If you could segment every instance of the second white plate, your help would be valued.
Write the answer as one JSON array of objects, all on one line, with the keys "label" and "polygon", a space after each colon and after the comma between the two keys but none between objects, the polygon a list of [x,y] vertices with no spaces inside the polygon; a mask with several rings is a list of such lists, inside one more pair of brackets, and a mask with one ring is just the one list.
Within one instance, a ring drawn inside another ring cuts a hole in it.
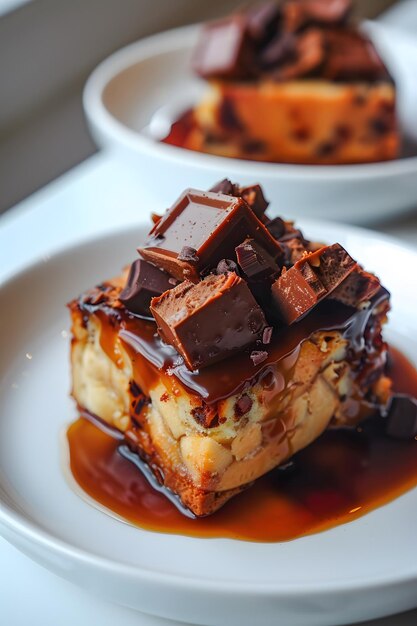
[{"label": "second white plate", "polygon": [[[287,626],[325,626],[353,622],[413,608],[417,595],[417,551],[415,539],[417,489],[351,523],[286,543],[261,544],[219,539],[206,540],[147,532],[119,521],[89,505],[71,490],[65,477],[64,428],[75,415],[75,409],[69,397],[68,318],[64,303],[86,288],[116,272],[135,257],[135,250],[146,230],[140,227],[72,247],[16,276],[1,288],[2,322],[0,329],[0,528],[3,535],[23,551],[57,573],[116,602],[154,614],[191,623],[221,626],[269,626],[278,620]],[[417,364],[417,292],[409,288],[413,284],[417,253],[373,232],[305,220],[301,225],[309,237],[340,242],[369,269],[375,271],[392,292],[393,308],[387,336]]]}]

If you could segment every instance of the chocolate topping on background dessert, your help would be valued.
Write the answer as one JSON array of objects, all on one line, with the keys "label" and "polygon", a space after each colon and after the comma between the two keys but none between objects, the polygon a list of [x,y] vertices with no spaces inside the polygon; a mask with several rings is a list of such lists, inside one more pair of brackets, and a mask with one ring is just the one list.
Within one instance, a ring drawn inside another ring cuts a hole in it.
[{"label": "chocolate topping on background dessert", "polygon": [[262,2],[220,20],[209,23],[203,29],[193,57],[193,67],[195,72],[205,79],[252,80],[262,77],[269,77],[277,81],[314,76],[337,81],[363,80],[376,81],[389,78],[389,74],[369,39],[358,29],[353,20],[349,21],[352,5],[351,0],[283,0],[279,2]]}]

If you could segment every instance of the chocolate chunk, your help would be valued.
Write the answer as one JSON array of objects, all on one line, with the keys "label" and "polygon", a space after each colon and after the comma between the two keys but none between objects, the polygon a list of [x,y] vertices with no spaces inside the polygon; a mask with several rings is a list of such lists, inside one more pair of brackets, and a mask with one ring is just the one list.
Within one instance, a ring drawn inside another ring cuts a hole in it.
[{"label": "chocolate chunk", "polygon": [[268,352],[264,351],[257,351],[255,350],[251,352],[250,357],[252,361],[254,366],[257,366],[263,362],[268,358]]},{"label": "chocolate chunk", "polygon": [[269,202],[265,199],[262,188],[259,184],[255,184],[247,187],[239,187],[235,194],[233,194],[243,198],[258,218],[261,219],[269,205]]},{"label": "chocolate chunk", "polygon": [[264,345],[268,345],[271,341],[273,331],[273,327],[269,326],[263,330],[262,338],[262,342]]},{"label": "chocolate chunk", "polygon": [[237,260],[240,267],[249,280],[264,280],[278,274],[280,268],[276,262],[257,242],[252,239],[248,238],[235,249]]},{"label": "chocolate chunk", "polygon": [[325,34],[325,39],[327,50],[326,60],[323,69],[323,77],[332,80],[342,81],[345,80],[372,80],[385,79],[389,78],[388,72],[370,40],[356,30],[355,29],[329,29]]},{"label": "chocolate chunk", "polygon": [[389,436],[400,439],[414,439],[417,435],[417,399],[407,394],[395,394],[392,398],[388,414],[386,425],[386,432]]},{"label": "chocolate chunk", "polygon": [[329,246],[325,246],[305,257],[307,263],[311,266],[325,288],[329,292],[336,288],[357,266],[356,262],[339,243]]},{"label": "chocolate chunk", "polygon": [[306,254],[288,270],[283,269],[281,275],[272,286],[272,299],[282,319],[290,324],[301,318],[323,298],[336,288],[358,265],[338,243],[331,246],[326,246],[313,253]]},{"label": "chocolate chunk", "polygon": [[326,295],[326,290],[314,272],[308,264],[301,262],[297,262],[290,270],[283,269],[281,275],[272,286],[272,301],[278,309],[280,315],[286,323],[291,324],[303,316],[318,303],[318,301]]},{"label": "chocolate chunk", "polygon": [[211,428],[215,427],[219,425],[219,416],[215,407],[209,405],[204,402],[201,406],[195,407],[191,409],[191,413],[196,421],[205,428]]},{"label": "chocolate chunk", "polygon": [[219,193],[229,195],[235,195],[234,191],[236,186],[232,183],[229,179],[225,178],[214,185],[209,191],[215,193]]},{"label": "chocolate chunk", "polygon": [[323,34],[319,29],[311,29],[298,36],[295,47],[294,59],[283,64],[273,72],[273,79],[281,81],[285,81],[307,76],[311,74],[320,67],[324,60],[325,56],[325,44]]},{"label": "chocolate chunk", "polygon": [[184,246],[179,253],[177,258],[181,261],[185,261],[193,263],[197,263],[199,259],[197,255],[197,251],[193,248],[188,246]]},{"label": "chocolate chunk", "polygon": [[126,307],[130,311],[136,314],[150,316],[149,305],[152,298],[161,294],[172,287],[169,275],[159,269],[152,264],[142,259],[138,259],[131,264],[127,280],[126,285],[120,294],[119,299]]},{"label": "chocolate chunk", "polygon": [[249,7],[244,15],[246,15],[247,29],[251,37],[257,42],[263,42],[268,39],[277,27],[281,12],[280,8],[277,2],[273,0],[266,2],[261,2]]},{"label": "chocolate chunk", "polygon": [[235,272],[237,271],[237,267],[236,263],[232,260],[228,259],[222,259],[218,264],[216,269],[216,273],[219,274],[223,274],[229,272]]},{"label": "chocolate chunk", "polygon": [[238,79],[243,79],[253,76],[255,72],[254,50],[253,43],[247,29],[246,18],[242,15],[236,14],[222,20],[207,24],[203,29],[193,55],[192,64],[194,71],[203,78]]},{"label": "chocolate chunk", "polygon": [[210,191],[243,198],[259,219],[262,219],[265,212],[269,204],[264,195],[261,186],[258,184],[251,185],[246,187],[241,187],[227,179],[224,179],[211,188]]},{"label": "chocolate chunk", "polygon": [[235,417],[240,418],[251,410],[253,403],[252,399],[246,394],[243,394],[236,402],[234,407]]},{"label": "chocolate chunk", "polygon": [[275,217],[265,225],[267,229],[275,239],[280,239],[284,235],[286,228],[284,220],[280,217]]},{"label": "chocolate chunk", "polygon": [[301,239],[297,238],[293,238],[282,243],[283,248],[285,253],[285,265],[290,268],[293,265],[303,257],[308,250]]},{"label": "chocolate chunk", "polygon": [[375,276],[361,269],[358,265],[341,283],[337,288],[332,291],[329,297],[342,303],[348,306],[356,307],[363,302],[371,299],[377,292],[381,286],[379,279]]},{"label": "chocolate chunk", "polygon": [[259,339],[266,324],[264,314],[256,302],[244,280],[234,273],[210,275],[196,285],[187,280],[171,290],[152,300],[151,311],[158,325],[158,331],[164,341],[173,346],[183,358],[185,363],[190,370],[202,368],[224,359],[235,352],[253,343]]},{"label": "chocolate chunk", "polygon": [[270,68],[295,59],[297,55],[297,46],[295,37],[290,33],[278,33],[260,53],[260,65],[265,68]]},{"label": "chocolate chunk", "polygon": [[[140,249],[141,256],[163,269],[176,278],[182,280],[186,277],[195,282],[199,280],[202,272],[215,268],[221,259],[234,258],[234,248],[248,236],[256,240],[275,260],[281,253],[279,246],[243,199],[216,193],[193,190],[186,190],[160,222],[154,226],[145,247]],[[178,256],[184,247],[194,248],[198,261],[181,260]]]}]

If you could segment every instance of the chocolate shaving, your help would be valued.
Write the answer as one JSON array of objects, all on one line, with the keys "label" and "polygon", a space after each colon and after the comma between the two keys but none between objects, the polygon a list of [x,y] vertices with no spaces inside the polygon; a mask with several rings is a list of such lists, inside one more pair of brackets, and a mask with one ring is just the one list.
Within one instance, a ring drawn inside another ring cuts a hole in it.
[{"label": "chocolate shaving", "polygon": [[262,342],[265,346],[266,345],[270,343],[272,338],[273,328],[272,326],[267,326],[269,327],[264,328],[262,338]]},{"label": "chocolate shaving", "polygon": [[254,366],[257,366],[263,362],[268,358],[268,352],[264,351],[256,351],[256,350],[251,352],[250,357],[252,361]]}]

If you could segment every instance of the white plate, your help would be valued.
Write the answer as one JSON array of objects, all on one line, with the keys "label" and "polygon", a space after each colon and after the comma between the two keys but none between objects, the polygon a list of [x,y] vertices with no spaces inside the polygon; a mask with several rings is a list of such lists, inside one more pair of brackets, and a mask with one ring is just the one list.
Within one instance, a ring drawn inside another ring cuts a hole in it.
[{"label": "white plate", "polygon": [[[0,527],[3,535],[28,555],[60,575],[121,604],[164,617],[213,626],[269,626],[278,620],[287,626],[325,626],[357,621],[412,608],[417,602],[417,546],[415,540],[417,490],[413,490],[393,502],[349,524],[286,543],[264,544],[216,539],[206,540],[144,531],[117,520],[84,502],[70,487],[65,475],[64,428],[76,415],[69,396],[68,317],[64,303],[89,286],[109,276],[135,257],[135,249],[144,235],[144,227],[137,227],[71,247],[11,278],[0,290],[1,312],[0,339]],[[377,233],[306,220],[301,224],[310,237],[340,242],[368,268],[377,272],[391,291],[394,304],[388,336],[417,363],[417,291],[414,287],[417,253]]]},{"label": "white plate", "polygon": [[[206,87],[204,83],[193,76],[190,70],[190,55],[198,33],[198,25],[162,33],[133,44],[119,51],[100,64],[88,80],[84,94],[84,106],[91,131],[98,145],[115,149],[135,179],[150,187],[160,203],[167,206],[186,187],[208,188],[227,174],[233,181],[250,183],[256,181],[264,185],[270,199],[281,211],[296,215],[316,216],[349,222],[362,223],[380,219],[415,207],[417,203],[417,156],[382,163],[338,166],[309,166],[252,162],[197,153],[161,143],[149,137],[149,124],[159,110],[159,118],[173,117],[196,102]],[[417,101],[416,81],[412,72],[417,62],[417,45],[414,39],[399,31],[371,22],[367,27],[374,40],[384,52],[398,85],[400,117],[417,141],[417,125],[414,118]],[[162,184],[155,183],[154,171],[159,173]]]}]

